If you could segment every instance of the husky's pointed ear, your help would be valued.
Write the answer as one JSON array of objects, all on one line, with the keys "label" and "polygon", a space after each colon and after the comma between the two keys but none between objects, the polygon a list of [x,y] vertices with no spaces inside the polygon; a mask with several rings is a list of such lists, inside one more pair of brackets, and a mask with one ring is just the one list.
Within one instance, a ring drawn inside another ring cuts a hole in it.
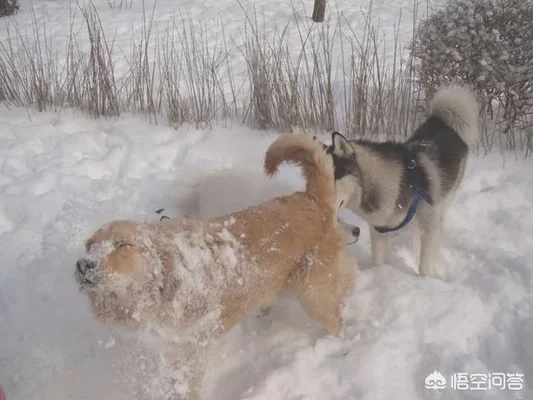
[{"label": "husky's pointed ear", "polygon": [[352,146],[349,142],[348,139],[338,132],[332,132],[332,150],[333,154],[342,157],[346,157],[355,154],[355,152]]}]

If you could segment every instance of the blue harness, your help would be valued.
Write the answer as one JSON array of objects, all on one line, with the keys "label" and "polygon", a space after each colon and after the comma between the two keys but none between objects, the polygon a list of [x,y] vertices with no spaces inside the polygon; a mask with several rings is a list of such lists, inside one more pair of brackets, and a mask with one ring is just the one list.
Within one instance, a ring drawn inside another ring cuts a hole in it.
[{"label": "blue harness", "polygon": [[[417,179],[415,182],[415,196],[413,201],[410,206],[406,216],[402,222],[397,226],[392,228],[388,227],[374,227],[375,230],[380,233],[386,233],[396,231],[403,228],[411,222],[415,215],[420,202],[423,200],[431,205],[432,201],[429,195],[425,190],[421,189]],[[418,142],[417,143],[409,144],[406,161],[406,167],[409,171],[413,171],[416,168],[417,164],[416,150],[421,147],[427,147],[428,143]]]}]

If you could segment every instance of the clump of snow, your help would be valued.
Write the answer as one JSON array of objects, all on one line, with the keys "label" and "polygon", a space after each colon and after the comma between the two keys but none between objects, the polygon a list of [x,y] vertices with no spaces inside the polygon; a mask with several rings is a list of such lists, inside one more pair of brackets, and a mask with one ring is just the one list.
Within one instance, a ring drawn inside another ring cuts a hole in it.
[{"label": "clump of snow", "polygon": [[236,238],[225,228],[220,226],[220,231],[216,234],[218,239],[201,232],[191,232],[177,233],[173,239],[176,250],[173,272],[180,283],[179,289],[173,302],[174,308],[177,315],[182,315],[187,312],[194,312],[195,307],[199,310],[205,309],[215,311],[219,309],[221,297],[238,279],[254,273],[257,267],[251,263],[247,254]]}]

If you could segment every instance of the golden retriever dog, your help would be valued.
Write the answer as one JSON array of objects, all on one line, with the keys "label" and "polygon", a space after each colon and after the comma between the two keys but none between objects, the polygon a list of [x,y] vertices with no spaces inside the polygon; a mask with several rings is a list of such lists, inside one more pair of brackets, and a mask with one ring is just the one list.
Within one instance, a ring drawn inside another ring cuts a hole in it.
[{"label": "golden retriever dog", "polygon": [[337,221],[333,163],[317,142],[303,135],[287,135],[276,139],[269,147],[265,155],[264,166],[267,174],[272,177],[284,161],[301,165],[306,182],[306,191],[272,199],[262,204],[226,215],[205,220],[175,219],[155,222],[115,221],[104,225],[86,241],[86,254],[77,261],[75,271],[76,282],[87,296],[97,319],[105,323],[118,323],[140,328],[145,327],[179,335],[199,335],[209,339],[222,334],[276,299],[282,292],[294,295],[309,316],[320,323],[330,335],[339,335],[343,329],[343,301],[353,287],[356,261],[346,247],[344,234]]}]

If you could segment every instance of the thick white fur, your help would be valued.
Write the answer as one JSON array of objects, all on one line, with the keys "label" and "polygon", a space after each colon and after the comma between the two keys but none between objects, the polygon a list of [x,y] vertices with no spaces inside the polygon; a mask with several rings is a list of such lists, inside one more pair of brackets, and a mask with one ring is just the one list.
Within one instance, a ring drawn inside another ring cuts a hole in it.
[{"label": "thick white fur", "polygon": [[441,118],[448,126],[457,132],[466,144],[470,147],[474,145],[478,139],[479,134],[478,125],[478,104],[476,100],[475,95],[470,89],[464,86],[452,85],[438,89],[431,102],[430,107],[430,115]]}]

